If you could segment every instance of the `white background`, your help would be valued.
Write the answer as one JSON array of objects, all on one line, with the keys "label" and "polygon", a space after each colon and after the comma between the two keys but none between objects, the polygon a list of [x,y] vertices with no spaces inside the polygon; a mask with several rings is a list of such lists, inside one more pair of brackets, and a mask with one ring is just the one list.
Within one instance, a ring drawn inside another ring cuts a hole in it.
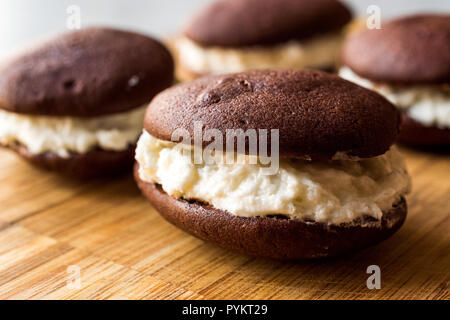
[{"label": "white background", "polygon": [[[0,58],[14,51],[18,47],[42,35],[66,30],[66,23],[68,15],[66,11],[69,5],[78,5],[81,10],[82,26],[95,25],[109,25],[136,30],[160,37],[175,34],[189,14],[203,4],[212,0],[0,0]],[[365,15],[366,8],[370,5],[378,5],[381,9],[382,19],[402,14],[424,10],[429,11],[450,12],[450,0],[345,0],[357,15]]]}]

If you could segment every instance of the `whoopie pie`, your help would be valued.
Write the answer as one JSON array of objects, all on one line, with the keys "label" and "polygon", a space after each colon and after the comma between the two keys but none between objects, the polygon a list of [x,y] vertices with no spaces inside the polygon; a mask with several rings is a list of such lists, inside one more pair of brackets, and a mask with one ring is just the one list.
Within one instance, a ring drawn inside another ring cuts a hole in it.
[{"label": "whoopie pie", "polygon": [[383,25],[381,29],[365,30],[351,36],[344,44],[342,54],[342,61],[344,65],[340,71],[340,75],[346,79],[376,91],[385,96],[402,111],[403,122],[399,137],[399,142],[413,146],[424,147],[450,147],[450,14],[418,14],[395,19]]},{"label": "whoopie pie", "polygon": [[217,0],[203,8],[188,21],[179,37],[173,42],[177,54],[181,79],[191,79],[200,75],[238,72],[252,69],[275,68],[312,68],[329,69],[334,68],[343,38],[343,28],[351,19],[351,13],[343,4],[335,0]]},{"label": "whoopie pie", "polygon": [[[401,155],[393,144],[398,132],[400,117],[395,107],[379,94],[325,72],[308,70],[259,70],[227,75],[202,77],[192,82],[180,84],[158,94],[149,105],[144,120],[144,131],[137,144],[135,178],[142,192],[163,217],[173,224],[199,238],[229,249],[255,256],[283,259],[296,259],[334,256],[353,251],[381,241],[395,232],[405,220],[407,211],[404,195],[409,191],[410,180]],[[252,129],[258,132],[258,143],[267,142],[269,154],[249,148]],[[272,163],[278,161],[277,168],[269,173],[267,157],[276,153]],[[199,145],[204,156],[195,162],[196,149]],[[240,137],[248,141],[245,148],[237,148]],[[233,162],[222,162],[231,153]],[[227,136],[229,132],[237,133],[231,140]],[[210,148],[212,143],[223,148]],[[204,138],[196,142],[196,135]]]},{"label": "whoopie pie", "polygon": [[36,165],[81,178],[88,178],[108,175],[132,169],[135,145],[142,130],[142,123],[146,107],[155,94],[171,85],[173,81],[174,65],[172,57],[166,48],[156,40],[140,34],[107,28],[93,27],[61,34],[39,42],[5,61],[0,67],[0,145],[14,150]]}]

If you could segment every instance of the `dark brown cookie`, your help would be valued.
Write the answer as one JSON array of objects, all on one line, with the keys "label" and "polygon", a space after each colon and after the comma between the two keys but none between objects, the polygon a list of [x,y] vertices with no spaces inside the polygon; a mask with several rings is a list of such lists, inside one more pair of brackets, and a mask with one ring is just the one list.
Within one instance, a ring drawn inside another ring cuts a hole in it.
[{"label": "dark brown cookie", "polygon": [[172,57],[166,48],[160,43],[146,36],[135,33],[106,28],[89,28],[59,35],[43,42],[4,63],[0,67],[0,108],[13,112],[34,115],[92,117],[126,111],[142,105],[150,101],[155,94],[171,85],[173,81],[174,66]]},{"label": "dark brown cookie", "polygon": [[354,34],[345,42],[342,52],[342,62],[359,75],[374,81],[412,84],[445,83],[450,82],[450,14],[428,14],[426,15],[416,15],[400,18],[382,25],[382,29],[367,30]]},{"label": "dark brown cookie", "polygon": [[135,169],[135,177],[142,192],[165,219],[189,233],[199,238],[216,244],[224,248],[255,256],[286,260],[330,257],[352,252],[379,242],[391,236],[403,223],[407,214],[406,202],[403,198],[389,211],[384,213],[381,221],[370,219],[366,221],[355,221],[349,224],[335,225],[291,219],[272,217],[239,217],[213,207],[193,201],[177,200],[171,197],[157,185],[144,182],[139,178],[136,164]]},{"label": "dark brown cookie", "polygon": [[130,145],[126,150],[120,151],[107,151],[100,149],[95,149],[82,154],[73,154],[68,158],[64,158],[52,153],[34,154],[30,153],[26,147],[20,144],[16,144],[12,146],[8,146],[9,149],[13,150],[34,165],[41,168],[57,172],[80,180],[111,176],[131,171],[134,161],[134,157],[135,145]]},{"label": "dark brown cookie", "polygon": [[346,152],[351,156],[372,157],[385,153],[396,139],[400,121],[400,114],[392,104],[376,93],[344,80],[337,76],[318,71],[306,70],[301,71],[287,70],[282,71],[260,70],[227,75],[204,77],[191,82],[178,85],[164,91],[155,97],[147,110],[144,122],[145,129],[152,135],[163,140],[171,140],[172,133],[178,129],[187,129],[193,138],[195,121],[201,121],[205,129],[218,129],[225,135],[227,129],[279,129],[279,147],[281,157],[294,157],[303,158],[307,155],[313,159],[329,158],[339,151]]},{"label": "dark brown cookie", "polygon": [[278,43],[294,39],[305,39],[315,35],[339,30],[351,20],[351,13],[343,4],[335,0],[220,0],[214,2],[202,10],[189,21],[184,30],[185,36],[202,45],[207,46],[235,47]]},{"label": "dark brown cookie", "polygon": [[417,147],[450,147],[450,128],[440,128],[433,126],[425,126],[411,118],[406,113],[402,113],[402,120],[401,129],[399,135],[398,142],[408,146]]}]

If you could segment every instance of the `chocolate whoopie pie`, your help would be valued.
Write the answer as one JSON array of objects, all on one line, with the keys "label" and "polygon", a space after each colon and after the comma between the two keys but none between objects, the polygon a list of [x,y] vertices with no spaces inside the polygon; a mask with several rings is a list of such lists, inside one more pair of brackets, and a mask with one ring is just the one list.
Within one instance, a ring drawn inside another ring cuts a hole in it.
[{"label": "chocolate whoopie pie", "polygon": [[0,65],[0,145],[14,150],[36,165],[81,178],[98,177],[120,172],[132,168],[135,144],[142,131],[142,122],[147,104],[154,95],[172,84],[174,69],[173,59],[167,49],[158,41],[140,34],[107,28],[94,27],[73,32],[65,33],[40,42],[9,59]]},{"label": "chocolate whoopie pie", "polygon": [[[138,141],[136,153],[135,178],[142,192],[163,217],[173,224],[199,238],[229,249],[250,255],[280,259],[296,259],[335,256],[374,244],[390,236],[403,224],[407,211],[404,195],[409,191],[410,181],[401,156],[393,144],[396,138],[400,122],[400,115],[393,105],[376,93],[324,72],[307,70],[261,70],[218,76],[208,76],[172,87],[157,95],[148,107],[144,122],[144,132]],[[258,139],[258,151],[251,147],[252,136]],[[245,148],[239,147],[239,140],[245,142]]]},{"label": "chocolate whoopie pie", "polygon": [[378,92],[387,98],[402,111],[404,119],[399,137],[399,142],[412,146],[429,147],[450,147],[450,14],[420,14],[395,19],[383,25],[382,29],[366,30],[355,34],[348,39],[343,46],[342,59],[344,65],[340,71],[340,75],[346,79]]},{"label": "chocolate whoopie pie", "polygon": [[189,20],[180,37],[173,41],[179,64],[179,76],[183,79],[191,79],[201,75],[237,72],[253,69],[278,68],[310,68],[331,69],[335,66],[343,36],[343,28],[351,19],[351,13],[343,4],[335,0],[218,0],[205,7]]}]

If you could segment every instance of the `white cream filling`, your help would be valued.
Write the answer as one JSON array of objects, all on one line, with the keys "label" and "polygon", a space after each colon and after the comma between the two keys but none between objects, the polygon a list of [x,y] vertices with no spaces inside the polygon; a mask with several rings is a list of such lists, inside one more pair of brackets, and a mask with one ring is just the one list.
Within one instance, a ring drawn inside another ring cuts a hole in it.
[{"label": "white cream filling", "polygon": [[165,192],[178,199],[196,199],[212,205],[216,208],[225,210],[235,215],[246,217],[280,214],[293,218],[305,219],[334,224],[344,223],[366,215],[380,220],[384,211],[389,209],[404,195],[409,191],[410,181],[402,157],[396,148],[392,147],[386,154],[377,157],[355,161],[346,160],[342,161],[336,160],[318,163],[305,161],[280,159],[279,171],[273,175],[262,174],[262,167],[257,164],[239,164],[227,165],[222,163],[195,165],[188,154],[178,144],[157,139],[144,130],[138,142],[136,153],[136,159],[139,165],[139,176],[143,181],[160,184]]},{"label": "white cream filling", "polygon": [[71,153],[84,153],[97,147],[111,151],[123,151],[136,142],[142,130],[142,124],[146,106],[142,106],[133,110],[116,114],[85,119],[72,117],[61,117],[39,116],[19,114],[0,110],[0,144],[9,145],[16,143],[22,144],[33,154],[41,154],[47,152],[54,153],[61,157],[69,157]]},{"label": "white cream filling", "polygon": [[426,126],[436,126],[440,128],[450,128],[450,92],[444,90],[438,86],[433,86],[417,85],[405,87],[391,86],[384,84],[375,83],[359,76],[347,67],[342,67],[338,74],[343,78],[366,88],[373,90],[386,97],[388,100],[399,108],[405,110],[409,116],[418,122]]},{"label": "white cream filling", "polygon": [[299,69],[304,68],[326,68],[335,65],[338,58],[343,36],[338,33],[321,36],[307,41],[297,41],[293,40],[283,44],[268,46],[254,46],[238,48],[204,47],[199,45],[185,37],[179,38],[175,43],[181,64],[190,71],[201,74],[215,74],[239,72],[251,69],[282,68],[282,69],[293,68]]}]

